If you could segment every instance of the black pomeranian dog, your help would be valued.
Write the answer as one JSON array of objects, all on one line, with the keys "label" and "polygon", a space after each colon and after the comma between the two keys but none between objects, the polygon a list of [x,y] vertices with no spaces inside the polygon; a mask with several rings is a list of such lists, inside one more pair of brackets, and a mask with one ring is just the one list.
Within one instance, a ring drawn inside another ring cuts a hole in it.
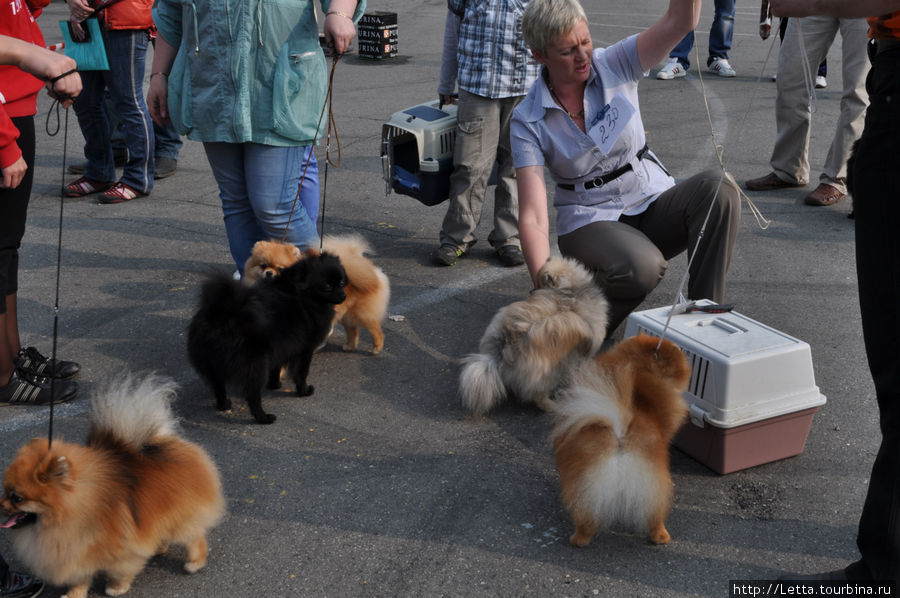
[{"label": "black pomeranian dog", "polygon": [[256,421],[265,424],[273,423],[277,416],[264,412],[261,403],[262,388],[268,379],[268,388],[279,388],[281,366],[289,370],[298,396],[310,396],[315,390],[306,381],[313,353],[324,341],[331,328],[336,305],[345,299],[346,274],[338,258],[331,254],[323,253],[318,256],[301,260],[283,271],[280,276],[265,279],[252,286],[245,285],[224,274],[214,275],[203,284],[199,308],[188,328],[188,354],[192,366],[211,387],[219,410],[232,408],[226,392],[226,384],[231,383],[242,388],[249,408]]}]

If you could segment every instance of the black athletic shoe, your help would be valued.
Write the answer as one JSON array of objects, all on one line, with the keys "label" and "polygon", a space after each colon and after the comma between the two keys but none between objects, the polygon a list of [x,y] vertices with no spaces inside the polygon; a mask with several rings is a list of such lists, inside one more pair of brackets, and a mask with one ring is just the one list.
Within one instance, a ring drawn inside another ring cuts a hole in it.
[{"label": "black athletic shoe", "polygon": [[520,248],[515,245],[507,245],[497,249],[497,253],[502,265],[506,267],[511,267],[523,265],[525,262],[523,254]]},{"label": "black athletic shoe", "polygon": [[177,160],[169,157],[162,156],[155,158],[154,177],[157,181],[168,177],[174,174],[177,169]]},{"label": "black athletic shoe", "polygon": [[76,375],[80,369],[80,365],[76,362],[60,360],[54,362],[44,356],[35,347],[21,348],[17,356],[16,365],[17,369],[26,374],[32,376],[51,377],[57,379],[67,379]]},{"label": "black athletic shoe", "polygon": [[9,571],[0,581],[0,598],[33,598],[41,593],[44,586],[43,581],[30,575]]},{"label": "black athletic shoe", "polygon": [[0,389],[0,404],[11,405],[49,405],[52,401],[56,404],[66,402],[74,398],[77,393],[77,383],[73,381],[56,380],[51,383],[50,378],[34,377],[23,375],[17,371],[11,377],[8,383]]}]

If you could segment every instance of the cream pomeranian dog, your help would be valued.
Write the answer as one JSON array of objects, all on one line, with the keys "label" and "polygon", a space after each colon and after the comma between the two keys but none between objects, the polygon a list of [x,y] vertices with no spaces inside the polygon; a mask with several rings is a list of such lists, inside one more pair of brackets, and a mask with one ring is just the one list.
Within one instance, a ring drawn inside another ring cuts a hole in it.
[{"label": "cream pomeranian dog", "polygon": [[226,508],[219,473],[204,449],[178,436],[170,406],[176,387],[173,380],[152,375],[139,381],[129,376],[92,399],[91,428],[85,445],[36,438],[21,448],[4,476],[4,494],[0,503],[16,554],[35,574],[55,585],[68,586],[67,598],[86,598],[93,577],[102,572],[107,577],[106,593],[111,596],[125,594],[150,557],[165,551],[169,543],[187,546],[186,572],[193,573],[205,566],[207,559],[207,534],[222,518]]},{"label": "cream pomeranian dog", "polygon": [[622,525],[634,530],[647,530],[652,543],[663,544],[671,540],[665,524],[673,499],[673,486],[669,466],[669,449],[672,439],[686,418],[688,410],[682,394],[687,389],[691,370],[683,353],[674,343],[640,334],[622,341],[610,350],[587,362],[574,373],[571,385],[560,394],[555,415],[556,422],[552,435],[556,465],[559,473],[563,502],[576,527],[569,541],[576,546],[588,545],[598,526]]},{"label": "cream pomeranian dog", "polygon": [[553,410],[552,392],[565,384],[573,367],[595,354],[606,336],[608,303],[588,270],[575,259],[550,257],[538,272],[536,289],[525,299],[503,307],[493,317],[480,341],[479,352],[465,356],[460,376],[459,391],[463,406],[476,415],[482,415],[492,409],[510,394],[521,402],[532,403],[545,410]]}]

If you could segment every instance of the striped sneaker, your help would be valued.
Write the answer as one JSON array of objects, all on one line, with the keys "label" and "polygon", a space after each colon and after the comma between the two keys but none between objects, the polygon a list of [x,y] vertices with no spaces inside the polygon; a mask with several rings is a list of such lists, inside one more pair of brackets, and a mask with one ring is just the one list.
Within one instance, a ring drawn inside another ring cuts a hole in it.
[{"label": "striped sneaker", "polygon": [[685,77],[687,72],[678,60],[674,58],[670,58],[666,65],[657,72],[656,78],[660,80],[671,80],[675,78]]},{"label": "striped sneaker", "polygon": [[35,347],[21,348],[16,359],[16,368],[22,372],[32,376],[51,377],[57,379],[67,379],[73,377],[80,371],[80,364],[70,361],[58,360],[54,362],[50,359],[44,356]]},{"label": "striped sneaker", "polygon": [[0,389],[0,404],[13,405],[47,405],[53,402],[58,404],[71,400],[77,393],[77,382],[57,380],[51,384],[50,379],[46,378],[22,376],[17,372],[12,374],[8,383]]},{"label": "striped sneaker", "polygon": [[719,76],[728,78],[736,76],[736,71],[725,58],[715,58],[708,64],[708,71]]}]

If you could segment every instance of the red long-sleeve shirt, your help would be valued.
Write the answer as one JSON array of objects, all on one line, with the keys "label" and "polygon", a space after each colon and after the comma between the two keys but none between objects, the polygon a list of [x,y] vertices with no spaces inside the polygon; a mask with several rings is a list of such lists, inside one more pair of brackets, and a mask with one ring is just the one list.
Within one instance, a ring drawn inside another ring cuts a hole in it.
[{"label": "red long-sleeve shirt", "polygon": [[[16,162],[23,154],[16,143],[19,133],[11,121],[12,117],[28,116],[36,114],[36,97],[43,84],[40,80],[14,66],[0,65],[0,168],[6,168]],[[44,47],[44,39],[35,18],[50,0],[40,0],[29,2],[22,0],[0,0],[0,34],[23,40]]]}]

